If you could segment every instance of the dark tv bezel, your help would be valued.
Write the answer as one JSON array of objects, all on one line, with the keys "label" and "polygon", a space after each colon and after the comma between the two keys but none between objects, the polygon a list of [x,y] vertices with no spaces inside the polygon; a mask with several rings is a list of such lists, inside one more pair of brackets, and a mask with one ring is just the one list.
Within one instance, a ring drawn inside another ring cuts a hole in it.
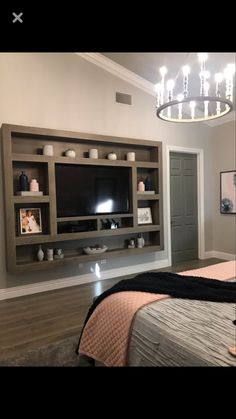
[{"label": "dark tv bezel", "polygon": [[[113,167],[101,164],[97,165],[78,164],[62,163],[55,163],[55,178],[56,198],[57,218],[83,217],[89,217],[93,216],[96,217],[104,215],[108,216],[105,218],[111,218],[116,214],[127,214],[127,215],[131,214],[132,210],[132,169],[129,167],[123,166],[119,166]],[[60,166],[67,167],[86,167],[91,169],[92,170],[98,167],[102,167],[107,169],[111,169],[111,171],[114,169],[122,170],[126,170],[128,174],[128,195],[129,205],[128,203],[129,208],[128,211],[122,211],[116,212],[118,211],[93,213],[92,212],[88,213],[74,214],[58,214],[57,182],[56,177],[57,179],[57,167],[62,167]]]}]

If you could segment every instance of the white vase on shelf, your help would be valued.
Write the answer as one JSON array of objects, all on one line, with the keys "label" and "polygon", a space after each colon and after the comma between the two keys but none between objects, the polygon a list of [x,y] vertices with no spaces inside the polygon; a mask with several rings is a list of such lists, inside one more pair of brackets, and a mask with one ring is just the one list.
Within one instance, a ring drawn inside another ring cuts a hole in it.
[{"label": "white vase on shelf", "polygon": [[112,152],[108,154],[107,158],[110,160],[117,160],[117,156],[116,153]]},{"label": "white vase on shelf", "polygon": [[44,253],[42,249],[42,247],[40,244],[39,247],[37,254],[38,261],[43,261],[44,257]]}]

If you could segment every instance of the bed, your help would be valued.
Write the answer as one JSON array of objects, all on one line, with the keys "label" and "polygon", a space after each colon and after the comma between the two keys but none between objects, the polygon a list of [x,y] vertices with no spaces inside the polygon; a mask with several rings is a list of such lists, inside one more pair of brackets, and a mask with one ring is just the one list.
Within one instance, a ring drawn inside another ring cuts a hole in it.
[{"label": "bed", "polygon": [[210,301],[206,298],[201,301],[196,293],[196,300],[193,295],[189,298],[176,298],[162,292],[161,293],[130,291],[117,292],[108,296],[102,300],[88,317],[80,339],[78,347],[79,359],[90,363],[94,360],[101,365],[112,366],[236,366],[236,359],[228,352],[228,348],[236,345],[236,329],[233,323],[236,307],[235,302],[236,282],[236,261],[230,261],[195,270],[181,272],[181,276],[188,281],[193,277],[200,283],[205,278],[212,278],[212,284],[221,282],[223,288],[230,287],[229,294],[235,296],[225,301]]}]

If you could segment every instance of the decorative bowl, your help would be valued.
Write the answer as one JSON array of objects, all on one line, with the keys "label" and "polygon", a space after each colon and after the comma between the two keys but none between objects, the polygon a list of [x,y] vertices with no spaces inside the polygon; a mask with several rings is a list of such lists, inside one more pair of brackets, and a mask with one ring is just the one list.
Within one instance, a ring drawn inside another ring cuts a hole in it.
[{"label": "decorative bowl", "polygon": [[83,250],[85,253],[89,255],[98,254],[104,253],[108,248],[108,247],[104,245],[102,246],[98,246],[100,247],[95,246],[89,247],[84,247]]}]

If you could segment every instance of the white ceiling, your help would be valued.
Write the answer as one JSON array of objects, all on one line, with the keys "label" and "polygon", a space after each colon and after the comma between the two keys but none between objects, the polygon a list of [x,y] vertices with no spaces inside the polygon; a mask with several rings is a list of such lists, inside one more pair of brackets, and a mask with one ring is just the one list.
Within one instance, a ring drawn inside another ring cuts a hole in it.
[{"label": "white ceiling", "polygon": [[[155,84],[160,81],[159,67],[166,66],[168,70],[168,78],[172,78],[175,79],[183,65],[190,65],[192,72],[198,76],[200,69],[198,58],[196,53],[137,53],[118,52],[114,53],[102,53],[107,57],[112,60],[137,74],[150,82]],[[208,53],[208,59],[206,65],[206,69],[210,71],[212,75],[218,72],[222,72],[227,64],[236,61],[236,53]]]}]

